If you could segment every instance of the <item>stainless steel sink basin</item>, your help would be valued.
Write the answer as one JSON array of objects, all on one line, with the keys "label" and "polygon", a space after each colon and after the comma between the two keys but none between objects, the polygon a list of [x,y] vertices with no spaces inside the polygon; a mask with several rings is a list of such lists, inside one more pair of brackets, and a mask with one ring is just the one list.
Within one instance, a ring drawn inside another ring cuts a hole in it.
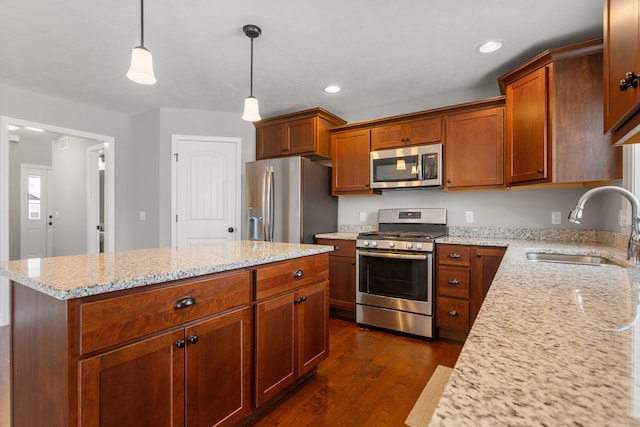
[{"label": "stainless steel sink basin", "polygon": [[576,264],[596,266],[619,267],[623,267],[623,265],[618,262],[612,260],[605,257],[600,256],[565,254],[538,253],[532,252],[528,252],[526,255],[527,259],[532,261],[545,262],[571,264]]}]

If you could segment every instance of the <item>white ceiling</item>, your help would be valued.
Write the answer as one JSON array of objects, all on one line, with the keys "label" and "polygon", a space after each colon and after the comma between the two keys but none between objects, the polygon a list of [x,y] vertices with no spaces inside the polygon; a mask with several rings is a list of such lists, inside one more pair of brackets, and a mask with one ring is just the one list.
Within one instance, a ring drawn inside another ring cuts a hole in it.
[{"label": "white ceiling", "polygon": [[[129,114],[167,107],[240,112],[249,90],[250,41],[241,30],[244,24],[260,25],[263,34],[254,41],[254,92],[264,117],[320,106],[339,115],[442,93],[495,84],[498,76],[545,49],[602,35],[602,0],[224,0],[145,0],[145,46],[152,52],[158,84],[151,86],[138,85],[125,78],[132,48],[140,44],[139,0],[0,0],[0,82]],[[504,48],[495,54],[481,55],[474,50],[478,44],[492,38],[504,39]],[[335,96],[324,93],[322,88],[329,84],[339,84],[344,90]]]}]

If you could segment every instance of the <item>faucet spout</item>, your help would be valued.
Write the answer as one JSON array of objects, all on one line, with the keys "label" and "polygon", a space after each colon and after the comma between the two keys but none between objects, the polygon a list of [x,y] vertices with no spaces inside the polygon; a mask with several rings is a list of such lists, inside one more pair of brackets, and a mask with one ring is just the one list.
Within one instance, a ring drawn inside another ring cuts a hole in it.
[{"label": "faucet spout", "polygon": [[621,187],[613,186],[603,186],[591,189],[584,193],[579,199],[575,208],[569,213],[569,221],[575,223],[580,223],[586,202],[594,195],[599,193],[611,191],[619,193],[629,201],[631,205],[631,232],[627,247],[627,255],[628,259],[635,258],[635,260],[640,260],[640,239],[639,232],[640,218],[638,217],[639,205],[638,200],[633,193]]}]

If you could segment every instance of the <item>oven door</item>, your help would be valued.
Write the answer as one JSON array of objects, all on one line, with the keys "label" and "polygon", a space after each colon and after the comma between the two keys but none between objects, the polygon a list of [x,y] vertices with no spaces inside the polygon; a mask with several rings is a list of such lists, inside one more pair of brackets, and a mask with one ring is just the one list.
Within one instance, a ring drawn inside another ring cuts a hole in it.
[{"label": "oven door", "polygon": [[433,253],[408,253],[366,250],[357,250],[357,264],[358,280],[356,296],[356,302],[360,304],[397,310],[426,315],[433,315]]}]

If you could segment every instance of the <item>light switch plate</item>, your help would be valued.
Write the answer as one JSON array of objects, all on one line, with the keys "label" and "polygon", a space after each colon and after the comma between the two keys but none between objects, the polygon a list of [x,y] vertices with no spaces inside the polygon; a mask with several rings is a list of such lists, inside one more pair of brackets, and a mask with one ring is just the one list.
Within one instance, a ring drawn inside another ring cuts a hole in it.
[{"label": "light switch plate", "polygon": [[359,215],[359,220],[363,222],[366,221],[366,212],[360,212]]}]

